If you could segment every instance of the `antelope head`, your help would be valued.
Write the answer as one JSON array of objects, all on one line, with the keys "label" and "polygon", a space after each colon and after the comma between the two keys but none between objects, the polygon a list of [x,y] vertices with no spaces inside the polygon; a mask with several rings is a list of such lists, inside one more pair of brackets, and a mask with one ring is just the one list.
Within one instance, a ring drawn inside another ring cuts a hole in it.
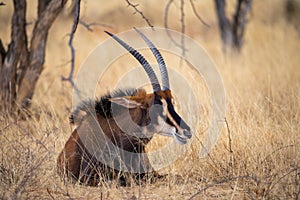
[{"label": "antelope head", "polygon": [[173,98],[170,88],[169,79],[166,65],[162,56],[158,49],[154,45],[144,34],[137,29],[135,29],[136,31],[146,43],[155,57],[158,63],[162,78],[162,88],[160,85],[156,75],[147,60],[136,50],[114,35],[106,31],[105,32],[109,35],[127,50],[132,55],[137,59],[146,72],[151,82],[153,93],[148,94],[143,90],[139,90],[135,95],[131,96],[113,97],[109,99],[111,102],[139,113],[138,115],[142,116],[135,122],[144,127],[148,124],[146,132],[151,133],[157,133],[161,135],[173,137],[179,144],[183,144],[187,143],[187,139],[191,139],[192,135],[190,128],[174,109]]}]

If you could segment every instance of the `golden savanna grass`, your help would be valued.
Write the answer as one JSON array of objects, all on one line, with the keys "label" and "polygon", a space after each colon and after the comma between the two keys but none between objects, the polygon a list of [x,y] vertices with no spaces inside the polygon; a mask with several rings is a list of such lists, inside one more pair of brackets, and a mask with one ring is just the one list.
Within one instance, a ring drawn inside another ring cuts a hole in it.
[{"label": "golden savanna grass", "polygon": [[[21,198],[60,199],[188,199],[194,195],[196,199],[299,199],[300,186],[300,34],[295,25],[286,20],[284,10],[284,0],[255,0],[250,14],[245,37],[245,43],[241,54],[223,54],[214,10],[213,1],[196,1],[197,10],[210,26],[205,26],[195,19],[188,2],[186,2],[186,33],[200,43],[216,65],[223,80],[226,93],[226,118],[229,126],[224,123],[221,136],[208,157],[199,158],[200,141],[207,130],[210,115],[209,96],[203,80],[193,80],[200,102],[201,112],[200,128],[195,134],[196,139],[186,153],[168,168],[160,171],[161,174],[169,174],[166,178],[151,184],[135,185],[128,187],[120,187],[113,182],[97,188],[88,187],[61,180],[56,171],[56,160],[73,128],[69,124],[69,117],[72,107],[72,89],[69,83],[61,81],[61,76],[67,76],[69,71],[70,52],[67,45],[68,35],[73,21],[64,14],[57,19],[50,32],[48,41],[45,68],[40,78],[32,101],[31,116],[24,120],[18,120],[0,115],[0,198],[9,199]],[[126,8],[126,1],[82,1],[82,16],[85,21],[97,22],[109,25],[109,27],[95,26],[93,32],[87,31],[83,26],[79,26],[74,43],[76,50],[76,72],[91,50],[108,37],[103,32],[104,28],[116,33],[135,27],[145,26],[145,21],[138,15],[132,15],[132,8]],[[142,2],[139,7],[155,26],[163,26],[163,8],[159,0]],[[9,43],[10,21],[12,2],[5,2],[9,5],[0,8],[1,25],[0,36],[5,44]],[[119,63],[126,67],[111,72],[117,75],[105,78],[105,84],[99,90],[103,92],[110,88],[110,81],[114,84],[120,75],[130,68],[130,63],[121,60]],[[180,31],[179,1],[171,8],[170,27]],[[29,2],[28,22],[35,21],[35,6]],[[149,148],[157,149],[162,142],[160,136],[152,141]],[[235,1],[228,1],[228,12],[232,12]],[[190,73],[186,70],[179,68],[187,78]],[[27,28],[32,29],[30,22]]]}]

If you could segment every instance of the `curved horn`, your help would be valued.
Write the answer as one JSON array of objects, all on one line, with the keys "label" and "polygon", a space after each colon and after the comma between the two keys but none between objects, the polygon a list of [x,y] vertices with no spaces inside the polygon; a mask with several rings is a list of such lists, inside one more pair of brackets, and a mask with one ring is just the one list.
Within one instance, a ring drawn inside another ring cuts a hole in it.
[{"label": "curved horn", "polygon": [[158,79],[149,63],[148,62],[139,52],[127,44],[116,36],[111,33],[107,31],[104,32],[107,33],[109,35],[125,48],[126,50],[136,58],[143,67],[147,74],[151,82],[152,86],[154,92],[160,91],[161,90]]},{"label": "curved horn", "polygon": [[162,81],[162,86],[163,90],[167,90],[170,89],[169,79],[167,70],[166,65],[162,56],[160,52],[159,51],[149,39],[140,31],[136,28],[134,28],[135,30],[142,38],[150,48],[157,61],[158,62],[161,73]]}]

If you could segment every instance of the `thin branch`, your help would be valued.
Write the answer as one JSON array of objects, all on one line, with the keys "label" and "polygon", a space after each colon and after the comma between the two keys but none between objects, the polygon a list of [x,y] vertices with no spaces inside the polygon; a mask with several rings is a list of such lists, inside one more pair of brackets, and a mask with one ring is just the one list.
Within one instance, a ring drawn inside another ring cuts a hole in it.
[{"label": "thin branch", "polygon": [[[217,170],[218,168],[218,166],[214,159],[209,152],[207,155],[212,162],[212,163]],[[207,149],[201,140],[196,134],[195,137],[199,142],[202,148],[204,148],[207,153],[208,151]],[[204,131],[200,131],[202,132],[198,134],[201,135],[205,133],[208,129],[209,128],[207,125],[207,127],[202,130]]]},{"label": "thin branch", "polygon": [[54,196],[52,195],[48,187],[47,188],[47,192],[51,198],[51,199],[55,200]]},{"label": "thin branch", "polygon": [[297,200],[299,200],[300,194],[300,186],[299,188],[300,184],[300,180],[299,182],[300,176],[300,174],[299,169],[296,169],[295,174],[295,189],[296,187],[295,198]]},{"label": "thin branch", "polygon": [[282,182],[282,178],[283,179],[289,175],[294,172],[298,172],[296,171],[299,170],[299,167],[294,167],[296,168],[293,168],[286,173],[282,175],[282,176],[278,178],[274,184],[270,186],[270,189],[269,187],[267,193],[274,189],[274,188],[281,180]]},{"label": "thin branch", "polygon": [[[167,30],[169,29],[168,24],[168,19],[169,11],[170,7],[173,2],[173,0],[169,0],[167,4],[166,5],[164,15],[164,27],[166,28],[166,32],[172,41],[173,39],[170,35],[169,31]],[[175,40],[174,43],[176,46],[179,45]]]},{"label": "thin branch", "polygon": [[226,116],[225,118],[225,122],[227,129],[229,142],[228,140],[229,143],[228,146],[229,144],[229,149],[230,153],[234,152],[232,150],[231,141],[232,143],[231,137],[231,133],[228,122]]},{"label": "thin branch", "polygon": [[283,146],[276,149],[266,156],[265,157],[261,162],[260,164],[262,164],[266,161],[267,161],[268,158],[272,155],[277,152],[285,149],[299,146],[300,145],[291,144],[289,145]]},{"label": "thin branch", "polygon": [[88,31],[93,32],[93,28],[91,27],[95,26],[99,26],[108,28],[112,28],[112,26],[106,24],[93,22],[94,23],[88,23],[82,20],[79,20],[79,24],[85,27]]},{"label": "thin branch", "polygon": [[186,52],[185,45],[185,41],[184,37],[185,31],[185,20],[184,5],[184,0],[181,0],[180,9],[181,17],[180,22],[181,20],[181,39],[182,53],[183,57],[185,54],[185,50]]},{"label": "thin branch", "polygon": [[233,167],[234,156],[232,148],[232,142],[231,133],[228,122],[226,116],[225,118],[225,123],[227,128],[228,136],[228,144],[230,156],[230,164],[229,162],[230,167]]},{"label": "thin branch", "polygon": [[134,13],[132,14],[138,13],[146,22],[153,30],[154,27],[150,21],[149,18],[148,18],[144,15],[142,11],[140,11],[137,7],[140,5],[138,4],[134,4],[129,1],[130,0],[125,0],[127,3],[128,4],[127,7],[132,7],[134,9]]},{"label": "thin branch", "polygon": [[51,151],[48,149],[43,141],[36,138],[29,132],[28,131],[28,130],[20,125],[17,121],[12,121],[14,122],[10,122],[4,129],[1,130],[3,131],[8,128],[12,126],[16,127],[18,130],[22,131],[22,136],[26,136],[31,139],[32,142],[41,146],[38,147],[43,147],[46,151],[47,152],[52,154],[53,153],[55,152]]},{"label": "thin branch", "polygon": [[228,178],[222,179],[216,182],[217,183],[210,184],[203,188],[198,191],[192,195],[189,199],[189,200],[193,199],[197,196],[204,192],[210,188],[215,186],[220,185],[224,183],[241,179],[247,179],[252,180],[257,183],[261,182],[258,180],[259,179],[253,176],[249,176],[247,175],[245,176],[230,177]]},{"label": "thin branch", "polygon": [[74,20],[68,44],[70,48],[71,52],[71,68],[68,77],[62,77],[62,81],[68,81],[70,82],[72,86],[75,90],[77,94],[80,94],[80,92],[78,88],[76,86],[73,79],[75,64],[75,49],[73,45],[73,41],[75,34],[76,31],[78,26],[80,15],[80,4],[81,0],[76,0],[75,5],[76,3],[75,7]]},{"label": "thin branch", "polygon": [[192,7],[193,11],[194,14],[201,23],[210,28],[210,25],[204,21],[197,11],[194,3],[193,0],[190,0],[190,3]]},{"label": "thin branch", "polygon": [[164,26],[166,30],[166,34],[167,34],[171,41],[172,43],[173,41],[174,45],[182,49],[183,52],[187,51],[186,50],[182,44],[180,44],[176,41],[175,41],[171,35],[170,30],[169,32],[168,19],[170,7],[173,2],[173,0],[169,0],[167,4],[166,5],[164,15]]}]

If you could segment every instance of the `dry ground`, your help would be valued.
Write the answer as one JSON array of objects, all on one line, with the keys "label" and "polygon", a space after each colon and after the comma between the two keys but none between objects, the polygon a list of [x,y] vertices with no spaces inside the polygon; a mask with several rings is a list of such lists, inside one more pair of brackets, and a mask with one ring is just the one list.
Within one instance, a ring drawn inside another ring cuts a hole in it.
[{"label": "dry ground", "polygon": [[[232,152],[229,151],[228,131],[224,123],[222,134],[210,155],[204,158],[199,158],[200,143],[196,139],[183,157],[160,173],[169,174],[165,179],[152,184],[134,185],[130,187],[119,187],[114,182],[98,188],[87,187],[62,181],[56,172],[56,159],[72,129],[67,121],[71,110],[71,88],[69,84],[61,81],[61,75],[68,75],[70,57],[66,35],[71,27],[71,21],[64,13],[55,23],[49,36],[45,69],[39,80],[31,108],[32,116],[24,121],[0,117],[0,198],[75,199],[188,199],[194,195],[196,199],[299,199],[300,189],[300,36],[294,25],[287,22],[285,18],[282,0],[254,0],[245,39],[245,44],[241,55],[223,55],[212,1],[197,1],[197,8],[202,17],[212,26],[208,28],[195,19],[187,6],[187,34],[199,42],[207,51],[209,55],[216,64],[224,82],[226,93],[228,126],[230,131]],[[145,26],[145,22],[137,15],[132,15],[132,8],[126,8],[125,1],[90,2],[82,1],[82,13],[85,21],[94,21],[106,24],[111,27],[95,27],[93,33],[80,26],[75,39],[77,53],[76,70],[92,49],[107,37],[102,30],[108,29],[116,33],[133,27]],[[142,2],[140,7],[156,26],[162,26],[164,10],[159,0]],[[7,2],[7,6],[0,8],[0,36],[6,45],[9,41],[11,2]],[[204,106],[199,130],[195,134],[199,139],[207,127],[208,109]],[[179,30],[178,2],[173,6],[171,27]],[[34,5],[29,4],[28,22],[34,21]],[[152,149],[161,143],[156,138],[152,145]],[[118,77],[112,77],[112,83]],[[33,27],[29,23],[28,30]],[[234,6],[229,6],[230,12]]]}]

